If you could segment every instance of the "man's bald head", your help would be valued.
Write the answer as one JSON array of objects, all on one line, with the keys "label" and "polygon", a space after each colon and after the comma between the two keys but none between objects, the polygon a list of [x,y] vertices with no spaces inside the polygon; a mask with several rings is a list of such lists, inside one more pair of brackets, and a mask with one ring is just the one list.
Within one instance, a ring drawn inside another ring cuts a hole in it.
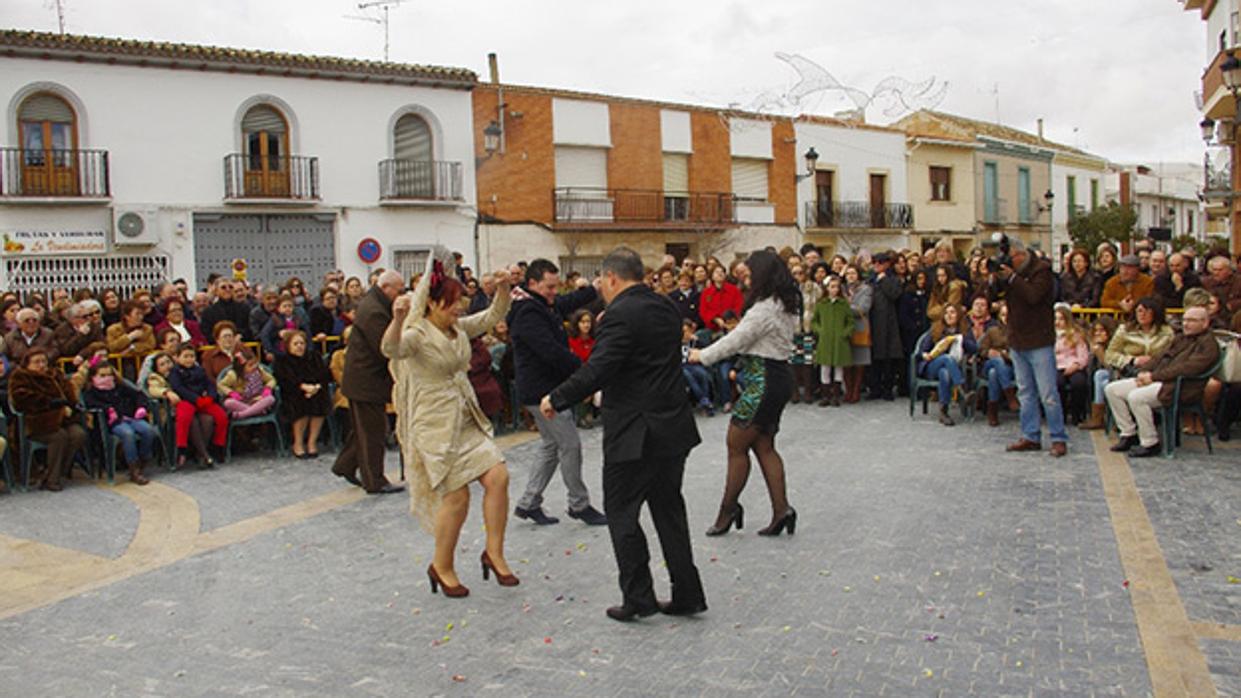
[{"label": "man's bald head", "polygon": [[1182,320],[1183,333],[1187,336],[1194,336],[1205,332],[1209,326],[1209,314],[1205,307],[1198,306],[1185,309]]},{"label": "man's bald head", "polygon": [[1188,268],[1188,261],[1184,255],[1180,253],[1174,253],[1169,259],[1169,267],[1173,273],[1184,274]]},{"label": "man's bald head", "polygon": [[376,282],[382,293],[391,300],[400,295],[404,289],[404,281],[401,275],[397,272],[393,270],[385,270],[379,277]]}]

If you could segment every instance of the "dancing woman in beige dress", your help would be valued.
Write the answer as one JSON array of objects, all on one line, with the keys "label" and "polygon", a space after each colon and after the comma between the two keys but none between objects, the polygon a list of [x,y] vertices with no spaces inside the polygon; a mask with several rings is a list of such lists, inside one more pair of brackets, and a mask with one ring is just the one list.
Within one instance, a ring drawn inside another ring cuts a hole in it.
[{"label": "dancing woman in beige dress", "polygon": [[505,560],[503,547],[508,508],[508,473],[503,455],[493,440],[492,425],[481,409],[466,374],[471,354],[470,339],[486,332],[505,317],[511,303],[506,273],[489,309],[461,318],[463,287],[435,262],[435,271],[423,275],[414,292],[395,299],[392,320],[382,340],[381,350],[389,359],[395,381],[394,399],[397,415],[397,433],[409,473],[411,509],[424,528],[435,535],[435,555],[428,572],[433,594],[441,585],[446,596],[463,597],[470,592],[460,581],[454,566],[454,553],[469,506],[469,484],[478,479],[484,488],[483,509],[487,544],[481,558],[484,580],[494,571],[501,586],[513,586],[519,583]]}]

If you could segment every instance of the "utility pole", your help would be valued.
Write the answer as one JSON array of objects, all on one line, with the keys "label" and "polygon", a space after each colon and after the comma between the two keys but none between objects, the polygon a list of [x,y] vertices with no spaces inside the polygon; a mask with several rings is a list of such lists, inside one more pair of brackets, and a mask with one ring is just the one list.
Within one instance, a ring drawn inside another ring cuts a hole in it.
[{"label": "utility pole", "polygon": [[64,0],[50,0],[47,5],[55,9],[57,14],[59,33],[62,37],[66,33],[65,26],[65,11]]},{"label": "utility pole", "polygon": [[406,0],[371,0],[357,3],[357,8],[364,11],[373,8],[379,8],[382,12],[382,17],[378,18],[367,15],[346,15],[345,18],[369,22],[382,25],[384,32],[384,41],[383,58],[385,62],[389,62],[389,14],[390,8],[403,4]]}]

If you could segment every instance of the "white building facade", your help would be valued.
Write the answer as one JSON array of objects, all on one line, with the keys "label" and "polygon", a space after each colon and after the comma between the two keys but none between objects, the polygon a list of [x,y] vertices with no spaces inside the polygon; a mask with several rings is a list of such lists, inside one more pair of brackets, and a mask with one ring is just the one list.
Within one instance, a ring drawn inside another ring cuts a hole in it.
[{"label": "white building facade", "polygon": [[1053,222],[1052,237],[1052,249],[1058,252],[1053,258],[1060,259],[1072,246],[1068,228],[1070,220],[1077,215],[1087,214],[1100,206],[1106,205],[1107,161],[1080,153],[1068,153],[1056,150],[1051,163],[1051,190],[1054,196],[1051,208]]},{"label": "white building facade", "polygon": [[471,93],[476,76],[465,70],[132,41],[0,31],[0,102],[6,110],[0,161],[0,230],[4,243],[0,285],[18,290],[42,290],[56,286],[131,289],[178,276],[201,288],[210,274],[244,273],[250,282],[281,283],[296,275],[316,290],[324,273],[337,268],[358,277],[379,266],[417,272],[432,245],[441,244],[475,258],[475,201]]},{"label": "white building facade", "polygon": [[1133,206],[1138,216],[1135,228],[1138,234],[1156,238],[1190,236],[1200,241],[1207,241],[1205,204],[1201,200],[1202,185],[1201,165],[1168,163],[1151,166],[1143,165],[1117,165],[1107,174],[1107,199]]}]

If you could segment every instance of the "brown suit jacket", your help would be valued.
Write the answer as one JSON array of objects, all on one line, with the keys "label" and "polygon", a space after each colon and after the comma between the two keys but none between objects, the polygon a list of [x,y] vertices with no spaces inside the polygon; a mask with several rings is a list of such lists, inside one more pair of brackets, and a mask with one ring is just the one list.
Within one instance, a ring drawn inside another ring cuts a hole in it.
[{"label": "brown suit jacket", "polygon": [[55,342],[53,331],[44,327],[40,327],[38,334],[31,345],[27,346],[20,329],[15,329],[7,334],[4,338],[6,353],[13,364],[19,364],[30,349],[38,348],[48,352],[49,362],[53,364],[60,354]]},{"label": "brown suit jacket", "polygon": [[[1163,383],[1159,392],[1159,401],[1167,407],[1172,404],[1175,382],[1178,377],[1189,377],[1198,376],[1210,368],[1217,361],[1219,354],[1219,345],[1212,333],[1208,331],[1191,337],[1181,334],[1161,353],[1154,357],[1148,369],[1152,375],[1152,380]],[[1201,399],[1206,381],[1182,382],[1181,403],[1192,403]]]},{"label": "brown suit jacket", "polygon": [[382,292],[378,286],[373,286],[362,298],[358,305],[348,346],[340,388],[340,392],[351,401],[385,404],[392,400],[393,379],[389,370],[389,362],[380,349],[381,339],[392,319],[392,302]]},{"label": "brown suit jacket", "polygon": [[1155,295],[1154,280],[1148,275],[1140,272],[1135,281],[1127,285],[1122,282],[1119,273],[1108,280],[1104,286],[1099,305],[1104,308],[1119,308],[1121,301],[1128,297],[1136,302],[1144,297]]}]

